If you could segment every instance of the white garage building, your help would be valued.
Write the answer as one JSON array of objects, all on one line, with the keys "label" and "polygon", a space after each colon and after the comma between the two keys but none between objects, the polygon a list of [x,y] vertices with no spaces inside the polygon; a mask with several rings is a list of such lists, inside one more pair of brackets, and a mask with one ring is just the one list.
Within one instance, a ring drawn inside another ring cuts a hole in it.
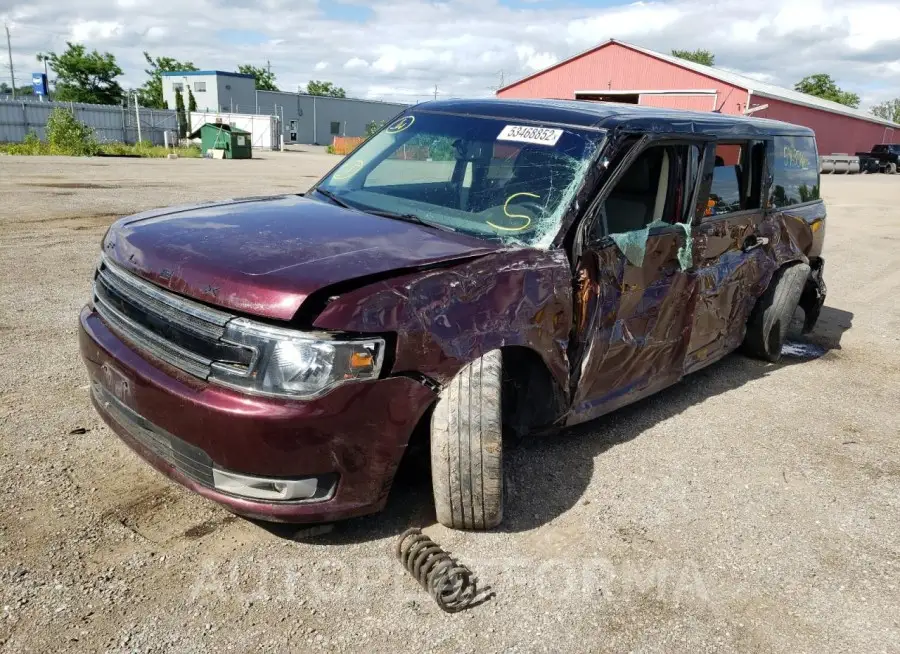
[{"label": "white garage building", "polygon": [[277,92],[256,90],[253,75],[212,70],[168,72],[162,73],[163,96],[169,108],[174,109],[176,105],[176,91],[181,89],[186,107],[188,102],[187,88],[194,94],[198,112],[229,114],[263,114],[278,117],[285,144],[330,144],[333,136],[364,136],[368,122],[389,120],[409,105],[361,99],[314,96],[303,93]]}]

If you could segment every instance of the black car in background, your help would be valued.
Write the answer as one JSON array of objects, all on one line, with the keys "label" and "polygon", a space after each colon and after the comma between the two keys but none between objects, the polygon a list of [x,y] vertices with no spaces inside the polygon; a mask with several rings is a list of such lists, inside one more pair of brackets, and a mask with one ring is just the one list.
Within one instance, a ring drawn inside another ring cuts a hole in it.
[{"label": "black car in background", "polygon": [[872,147],[871,152],[857,152],[856,155],[860,160],[860,172],[876,173],[879,172],[891,174],[896,174],[900,165],[900,144],[877,144]]}]

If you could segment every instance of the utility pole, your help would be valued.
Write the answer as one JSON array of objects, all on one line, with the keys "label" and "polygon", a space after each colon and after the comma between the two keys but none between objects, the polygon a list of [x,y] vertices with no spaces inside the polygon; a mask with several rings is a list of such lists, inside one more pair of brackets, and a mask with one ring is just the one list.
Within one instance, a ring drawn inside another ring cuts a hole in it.
[{"label": "utility pole", "polygon": [[12,98],[15,99],[16,97],[16,84],[14,70],[11,47],[10,35],[9,28],[7,23],[5,23],[5,29],[7,42],[9,61],[12,85]]},{"label": "utility pole", "polygon": [[141,126],[140,117],[140,109],[138,99],[138,94],[135,90],[134,94],[135,112],[137,131],[137,142],[139,146],[142,140]]},{"label": "utility pole", "polygon": [[504,87],[505,79],[504,71],[502,68],[499,72],[499,86],[493,86],[485,87],[492,91],[496,94],[498,91]]},{"label": "utility pole", "polygon": [[271,74],[271,65],[269,60],[267,60],[267,73],[270,74]]},{"label": "utility pole", "polygon": [[438,90],[438,86],[439,85],[435,84],[434,89],[434,99],[437,100]]}]

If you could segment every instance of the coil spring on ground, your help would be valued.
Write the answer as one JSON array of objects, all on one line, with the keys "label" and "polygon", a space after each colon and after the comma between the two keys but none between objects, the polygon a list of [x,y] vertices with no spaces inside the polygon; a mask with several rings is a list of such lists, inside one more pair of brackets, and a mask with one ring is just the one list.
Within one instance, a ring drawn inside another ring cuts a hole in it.
[{"label": "coil spring on ground", "polygon": [[456,612],[481,603],[489,597],[488,588],[479,591],[476,577],[467,567],[459,563],[448,553],[417,528],[411,528],[402,533],[395,547],[395,554],[402,564],[419,583],[434,599],[440,608],[446,612]]}]

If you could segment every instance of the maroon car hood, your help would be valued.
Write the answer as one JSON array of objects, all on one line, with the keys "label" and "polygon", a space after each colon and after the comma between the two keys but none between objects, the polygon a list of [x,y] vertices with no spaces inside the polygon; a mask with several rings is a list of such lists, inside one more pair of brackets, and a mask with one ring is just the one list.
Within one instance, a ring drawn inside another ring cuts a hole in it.
[{"label": "maroon car hood", "polygon": [[120,219],[112,226],[103,243],[106,256],[149,281],[207,303],[255,315],[284,320],[292,318],[308,295],[335,283],[487,253],[496,250],[499,245],[471,237],[368,214],[293,195],[232,200],[227,202],[156,210]]}]

